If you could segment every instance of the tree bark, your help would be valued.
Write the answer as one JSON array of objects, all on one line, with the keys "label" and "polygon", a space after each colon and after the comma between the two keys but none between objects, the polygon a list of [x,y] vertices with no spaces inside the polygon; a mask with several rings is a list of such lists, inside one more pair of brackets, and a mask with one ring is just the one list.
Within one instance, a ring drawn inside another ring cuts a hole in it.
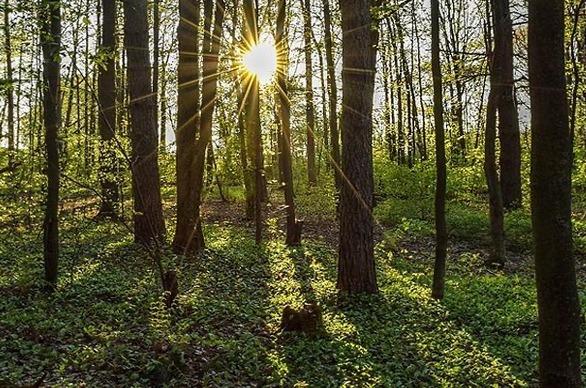
[{"label": "tree bark", "polygon": [[322,0],[324,17],[324,38],[327,72],[329,99],[329,121],[331,156],[335,178],[335,184],[338,191],[340,190],[341,181],[340,170],[341,172],[340,157],[340,140],[338,120],[338,91],[337,87],[335,66],[332,35],[332,18],[329,0]]},{"label": "tree bark", "polygon": [[533,231],[535,244],[535,260],[538,303],[540,354],[539,362],[540,386],[545,387],[581,387],[580,358],[580,307],[576,283],[575,264],[573,254],[571,209],[571,165],[572,155],[564,55],[564,0],[531,0],[529,4],[529,74],[532,111],[531,126],[532,149],[531,194]]},{"label": "tree bark", "polygon": [[102,200],[99,216],[109,218],[117,218],[119,209],[119,191],[117,175],[118,171],[115,136],[117,120],[116,103],[116,95],[117,91],[116,84],[116,4],[115,0],[102,0],[103,16],[101,51],[105,53],[106,57],[104,65],[99,67],[98,86],[98,93],[100,114],[99,121],[99,130],[101,143],[100,148],[100,163],[99,176],[101,188]]},{"label": "tree bark", "polygon": [[124,7],[125,42],[128,61],[128,85],[130,100],[130,133],[132,152],[133,195],[134,203],[134,227],[135,241],[147,245],[155,244],[163,239],[165,235],[165,227],[162,210],[158,161],[158,135],[156,127],[149,52],[147,0],[125,0]]},{"label": "tree bark", "polygon": [[308,182],[310,186],[315,186],[317,183],[315,142],[315,113],[314,102],[313,79],[312,48],[311,35],[312,37],[311,6],[311,0],[300,0],[303,12],[304,28],[304,44],[305,66],[305,81],[306,113],[307,159]]},{"label": "tree bark", "polygon": [[444,295],[447,248],[448,238],[445,213],[446,201],[447,174],[446,167],[445,132],[443,94],[443,84],[441,66],[440,49],[439,16],[440,11],[439,0],[431,0],[431,33],[432,66],[434,101],[434,108],[436,155],[436,181],[435,204],[435,223],[436,233],[435,262],[432,289],[432,297],[436,299],[442,299]]},{"label": "tree bark", "polygon": [[200,120],[200,99],[199,30],[201,14],[201,5],[200,0],[181,0],[179,4],[179,12],[180,18],[178,32],[179,61],[178,66],[178,85],[176,145],[177,200],[177,221],[173,245],[174,253],[181,254],[196,253],[202,248],[197,242],[203,242],[203,235],[195,236],[202,232],[197,212],[196,199],[197,192],[193,186],[196,180],[195,159],[196,151],[196,135]]},{"label": "tree bark", "polygon": [[347,180],[342,186],[340,208],[340,237],[337,287],[342,291],[353,293],[377,293],[377,287],[374,257],[373,222],[372,208],[373,204],[373,189],[372,112],[373,108],[377,34],[373,29],[373,21],[370,9],[371,0],[341,0],[343,39],[343,94],[342,127],[342,171]]},{"label": "tree bark", "polygon": [[301,242],[301,229],[302,225],[296,218],[296,211],[295,207],[292,168],[290,121],[290,101],[288,95],[287,79],[289,62],[289,49],[286,32],[287,14],[287,5],[286,0],[279,0],[277,19],[276,38],[275,37],[277,52],[279,53],[277,75],[277,99],[279,103],[279,151],[280,155],[279,159],[287,214],[287,221],[286,244],[289,246],[298,246]]},{"label": "tree bark", "polygon": [[[160,70],[160,25],[161,21],[160,14],[160,6],[161,0],[153,0],[153,93],[155,116],[155,126],[158,133],[159,131],[159,112]],[[166,145],[166,134],[161,131],[159,135],[159,141],[161,152],[164,152]]]},{"label": "tree bark", "polygon": [[501,188],[504,208],[511,209],[520,207],[522,203],[521,180],[521,147],[518,114],[515,98],[513,68],[514,64],[513,47],[513,34],[509,0],[495,0],[493,5],[494,33],[495,41],[500,41],[502,53],[501,81],[498,86],[499,100],[498,108],[499,124],[499,137],[501,149],[500,156]]},{"label": "tree bark", "polygon": [[[262,231],[263,227],[261,201],[264,184],[263,173],[262,142],[262,137],[260,117],[260,81],[256,75],[249,75],[244,81],[244,100],[244,119],[247,135],[248,152],[251,160],[251,165],[254,170],[253,179],[251,179],[252,187],[251,193],[252,195],[251,201],[254,205],[255,239],[256,243],[260,244],[262,237]],[[243,0],[244,17],[243,30],[243,38],[246,48],[255,47],[258,43],[259,39],[258,22],[255,4],[253,0]]]},{"label": "tree bark", "polygon": [[8,159],[9,166],[13,166],[15,154],[14,127],[14,112],[15,108],[14,101],[14,89],[15,81],[13,75],[12,52],[10,17],[11,6],[8,0],[5,0],[4,5],[4,31],[5,45],[4,49],[6,58],[6,74],[8,85],[6,89],[7,119]]},{"label": "tree bark", "polygon": [[41,24],[40,39],[42,47],[43,57],[43,121],[45,129],[45,144],[47,155],[47,173],[48,185],[43,229],[44,233],[44,262],[46,289],[50,292],[54,291],[57,285],[59,253],[59,225],[58,212],[60,181],[59,150],[58,139],[61,122],[60,64],[61,36],[61,9],[59,1],[43,0],[41,4],[40,20]]}]

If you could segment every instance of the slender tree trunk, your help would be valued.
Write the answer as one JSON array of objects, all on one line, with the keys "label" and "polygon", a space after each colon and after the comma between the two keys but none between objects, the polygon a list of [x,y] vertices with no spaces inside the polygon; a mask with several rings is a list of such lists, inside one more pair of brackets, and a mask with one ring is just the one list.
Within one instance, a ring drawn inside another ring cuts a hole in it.
[{"label": "slender tree trunk", "polygon": [[116,103],[116,37],[116,5],[115,0],[102,0],[103,14],[103,25],[101,51],[106,54],[105,66],[100,69],[98,81],[98,92],[100,111],[99,129],[101,142],[100,151],[100,164],[99,177],[101,186],[102,202],[99,215],[103,217],[116,218],[119,210],[119,191],[117,175],[117,161],[115,137],[117,120]]},{"label": "slender tree trunk", "polygon": [[280,168],[283,181],[283,185],[285,201],[287,208],[287,225],[286,244],[289,246],[295,246],[300,244],[301,240],[301,231],[302,225],[296,218],[296,212],[294,198],[292,167],[290,121],[290,101],[288,95],[287,79],[289,62],[289,49],[287,39],[286,27],[287,19],[287,5],[286,0],[279,0],[277,19],[276,38],[276,47],[280,57],[278,61],[279,69],[277,69],[277,99],[279,103],[279,138]]},{"label": "slender tree trunk", "polygon": [[211,142],[212,136],[212,126],[217,90],[218,71],[220,40],[222,33],[225,5],[223,0],[216,0],[215,22],[212,23],[212,13],[214,4],[212,0],[204,0],[204,13],[206,20],[204,20],[204,25],[203,52],[203,75],[200,129],[198,138],[196,143],[194,164],[195,166],[195,180],[193,188],[195,191],[195,214],[197,221],[197,228],[201,230],[196,232],[192,243],[197,252],[206,246],[203,237],[202,225],[200,217],[206,161],[206,151]]},{"label": "slender tree trunk", "polygon": [[502,71],[499,89],[500,94],[498,107],[499,125],[499,136],[501,149],[500,156],[501,188],[504,208],[511,209],[520,207],[522,203],[521,180],[521,146],[518,113],[514,94],[513,59],[513,34],[509,0],[495,0],[493,5],[495,39],[502,43]]},{"label": "slender tree trunk", "polygon": [[443,95],[443,84],[441,67],[440,48],[439,17],[440,11],[439,0],[431,0],[431,38],[433,87],[434,95],[434,108],[436,155],[436,181],[435,204],[435,220],[436,236],[435,261],[432,291],[432,297],[438,299],[442,299],[444,295],[448,236],[447,232],[445,208],[446,206],[446,189],[447,183],[444,116]]},{"label": "slender tree trunk", "polygon": [[532,149],[531,195],[533,228],[535,245],[535,260],[538,303],[540,355],[539,361],[540,383],[541,387],[581,387],[580,356],[580,307],[576,283],[575,266],[573,255],[571,207],[571,165],[572,155],[564,55],[564,0],[531,0],[529,4],[529,72],[532,113],[531,123]]},{"label": "slender tree trunk", "polygon": [[335,184],[338,191],[340,190],[341,178],[340,173],[341,169],[340,158],[340,150],[338,118],[338,92],[336,80],[332,35],[332,20],[329,0],[322,0],[324,17],[324,38],[328,80],[329,104],[329,122],[331,153],[331,157],[335,178]]},{"label": "slender tree trunk", "polygon": [[14,91],[15,81],[13,75],[11,31],[10,16],[11,6],[9,0],[5,0],[4,5],[4,37],[6,64],[6,74],[8,85],[6,89],[7,119],[8,159],[8,163],[11,167],[14,163],[15,150],[14,133],[14,125],[15,121],[14,116]]},{"label": "slender tree trunk", "polygon": [[125,0],[124,7],[125,42],[128,60],[128,85],[130,100],[130,114],[132,157],[135,241],[140,243],[147,244],[153,244],[163,239],[165,235],[165,227],[162,210],[158,161],[158,134],[156,129],[154,103],[152,88],[150,59],[149,54],[147,0]]},{"label": "slender tree trunk", "polygon": [[[505,258],[504,225],[504,217],[503,200],[496,158],[497,116],[497,110],[501,101],[503,84],[506,47],[502,34],[495,34],[494,51],[489,53],[490,69],[490,90],[487,107],[487,115],[485,133],[485,154],[484,169],[488,187],[489,195],[489,211],[492,246],[489,263],[504,266]],[[503,0],[492,0],[493,10],[499,6],[496,3]],[[497,14],[493,11],[493,25],[497,25]]]},{"label": "slender tree trunk", "polygon": [[54,291],[57,284],[59,253],[59,226],[58,211],[60,179],[58,136],[61,123],[60,83],[60,62],[59,58],[61,47],[61,9],[59,1],[43,0],[41,4],[41,11],[40,15],[41,25],[40,38],[43,54],[43,119],[45,130],[45,143],[47,155],[47,170],[48,186],[45,211],[44,226],[44,257],[45,279],[48,291]]},{"label": "slender tree trunk", "polygon": [[[254,205],[255,237],[256,243],[260,244],[262,237],[262,231],[263,227],[261,202],[263,186],[262,138],[260,116],[260,82],[257,76],[253,75],[246,78],[244,88],[246,91],[244,95],[245,102],[244,106],[245,124],[251,164],[254,170],[254,179],[252,179],[252,202]],[[243,0],[243,6],[244,14],[243,39],[246,46],[253,47],[258,44],[259,36],[257,14],[255,5],[253,0]]]},{"label": "slender tree trunk", "polygon": [[342,131],[342,171],[347,180],[342,186],[340,208],[340,237],[337,287],[342,291],[353,293],[377,293],[377,286],[374,256],[373,221],[372,209],[373,198],[372,112],[373,108],[377,34],[373,29],[373,21],[370,9],[371,0],[341,0],[343,39],[343,92]]},{"label": "slender tree trunk", "polygon": [[311,0],[300,0],[303,12],[304,28],[304,44],[305,66],[305,85],[306,109],[307,159],[308,181],[310,186],[315,186],[317,183],[315,141],[315,113],[314,100],[313,81],[312,44],[311,39],[312,33],[311,10]]},{"label": "slender tree trunk", "polygon": [[[161,21],[160,12],[160,6],[161,0],[153,0],[153,93],[155,116],[155,123],[157,132],[159,132],[159,108],[160,76],[160,25]],[[166,148],[166,135],[161,131],[159,135],[159,143],[162,153]]]},{"label": "slender tree trunk", "polygon": [[177,205],[177,222],[173,245],[174,251],[179,254],[195,253],[203,248],[197,244],[203,242],[203,235],[195,236],[202,231],[196,205],[196,191],[193,186],[196,179],[195,166],[196,144],[196,136],[200,121],[200,65],[199,30],[201,14],[201,5],[200,0],[181,0],[179,4],[179,12],[180,18],[178,30],[179,61],[178,68],[178,105],[176,139]]}]

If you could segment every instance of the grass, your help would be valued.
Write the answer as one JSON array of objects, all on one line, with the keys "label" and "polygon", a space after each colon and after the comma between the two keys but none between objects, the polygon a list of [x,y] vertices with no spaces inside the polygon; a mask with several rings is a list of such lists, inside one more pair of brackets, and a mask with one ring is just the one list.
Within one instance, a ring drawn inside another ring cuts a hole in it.
[{"label": "grass", "polygon": [[[91,222],[83,227],[65,226],[60,288],[51,298],[39,292],[41,246],[37,234],[2,232],[0,250],[0,375],[4,384],[32,383],[47,371],[45,383],[60,386],[92,385],[155,386],[199,385],[347,386],[526,386],[534,383],[536,350],[535,297],[530,279],[503,275],[467,276],[450,267],[446,301],[441,304],[429,299],[429,263],[412,263],[400,256],[391,257],[380,246],[377,253],[380,295],[354,298],[339,297],[335,290],[335,255],[331,247],[313,241],[296,250],[285,247],[273,221],[270,238],[262,247],[255,246],[249,230],[234,227],[210,226],[206,232],[210,250],[196,261],[168,255],[165,260],[179,271],[181,293],[173,309],[165,310],[156,278],[148,259],[123,229]],[[324,333],[317,338],[279,333],[280,313],[286,305],[299,306],[313,299],[323,308]]]}]

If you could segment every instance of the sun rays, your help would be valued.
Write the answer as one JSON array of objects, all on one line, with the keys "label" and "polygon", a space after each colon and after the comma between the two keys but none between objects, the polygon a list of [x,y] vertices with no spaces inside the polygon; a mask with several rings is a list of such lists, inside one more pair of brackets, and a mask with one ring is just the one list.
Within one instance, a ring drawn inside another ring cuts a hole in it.
[{"label": "sun rays", "polygon": [[266,41],[258,44],[249,49],[247,52],[243,53],[242,60],[245,70],[259,78],[260,84],[267,84],[273,80],[277,69],[277,51],[273,43]]}]

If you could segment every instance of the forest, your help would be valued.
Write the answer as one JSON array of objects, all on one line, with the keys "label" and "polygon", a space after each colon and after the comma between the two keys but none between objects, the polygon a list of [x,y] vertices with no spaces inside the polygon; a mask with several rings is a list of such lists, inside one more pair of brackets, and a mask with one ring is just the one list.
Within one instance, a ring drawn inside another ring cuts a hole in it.
[{"label": "forest", "polygon": [[0,387],[490,387],[581,387],[586,379],[586,0],[0,0]]}]

